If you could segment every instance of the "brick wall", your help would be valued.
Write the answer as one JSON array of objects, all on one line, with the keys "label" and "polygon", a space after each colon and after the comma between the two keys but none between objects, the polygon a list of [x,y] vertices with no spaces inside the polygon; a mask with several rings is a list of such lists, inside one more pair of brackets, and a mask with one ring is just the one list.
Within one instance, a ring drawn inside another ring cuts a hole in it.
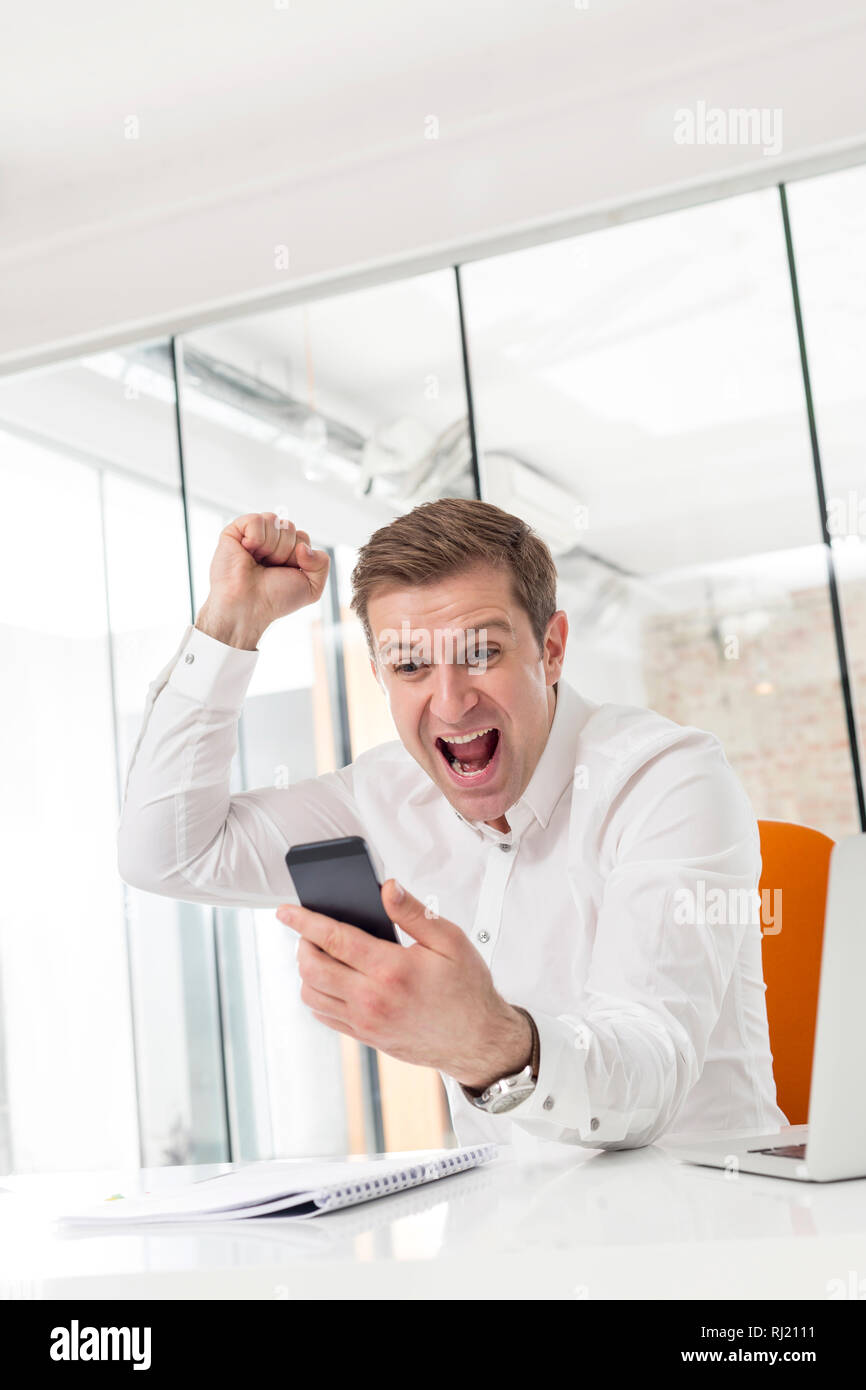
[{"label": "brick wall", "polygon": [[[751,613],[733,614],[714,630],[712,617],[698,610],[653,616],[645,622],[643,653],[646,704],[680,723],[708,729],[720,737],[730,763],[742,781],[759,818],[792,820],[818,828],[835,839],[859,831],[855,790],[828,591],[825,587],[795,590],[774,601],[761,600],[760,609],[769,619],[761,632],[749,634]],[[866,709],[866,581],[847,582],[844,591],[846,638],[855,703]]]}]

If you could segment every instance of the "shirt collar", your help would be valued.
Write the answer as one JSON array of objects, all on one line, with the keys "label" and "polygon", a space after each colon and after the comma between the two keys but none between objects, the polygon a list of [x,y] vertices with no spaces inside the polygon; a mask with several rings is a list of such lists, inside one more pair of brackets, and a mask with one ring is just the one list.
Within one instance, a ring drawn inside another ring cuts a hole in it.
[{"label": "shirt collar", "polygon": [[467,820],[455,807],[455,813],[464,823],[484,837],[502,841],[519,838],[534,818],[545,829],[556,806],[571,783],[576,763],[579,733],[591,710],[591,705],[580,696],[576,689],[560,677],[556,694],[556,705],[547,740],[526,789],[516,803],[505,812],[512,829],[511,837],[482,822]]}]

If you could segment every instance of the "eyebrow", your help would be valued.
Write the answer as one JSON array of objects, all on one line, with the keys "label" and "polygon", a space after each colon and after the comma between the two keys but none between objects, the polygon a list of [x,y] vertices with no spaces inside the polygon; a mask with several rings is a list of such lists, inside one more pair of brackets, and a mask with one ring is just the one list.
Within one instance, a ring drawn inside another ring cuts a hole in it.
[{"label": "eyebrow", "polygon": [[[501,618],[492,617],[460,629],[455,630],[464,632],[473,631],[478,632],[496,630],[502,631],[512,638],[516,636],[512,625]],[[400,643],[389,640],[382,644],[377,649],[380,655],[394,649],[402,649]],[[408,644],[411,648],[412,644],[411,637]]]},{"label": "eyebrow", "polygon": [[[505,632],[510,636],[514,637],[515,633],[512,625],[504,620],[499,618],[492,617],[488,619],[482,620],[473,626],[475,631],[492,630],[501,630]],[[463,629],[464,632],[470,629]]]}]

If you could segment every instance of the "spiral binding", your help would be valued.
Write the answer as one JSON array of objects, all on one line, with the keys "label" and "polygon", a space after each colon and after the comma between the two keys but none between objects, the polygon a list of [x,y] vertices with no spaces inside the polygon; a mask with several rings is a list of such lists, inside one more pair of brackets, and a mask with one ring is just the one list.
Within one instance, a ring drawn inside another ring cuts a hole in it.
[{"label": "spiral binding", "polygon": [[477,1165],[494,1157],[497,1151],[496,1144],[486,1144],[461,1151],[453,1155],[413,1165],[396,1174],[384,1174],[380,1177],[367,1179],[357,1183],[343,1184],[335,1188],[323,1188],[312,1194],[310,1199],[323,1211],[331,1211],[419,1185]]}]

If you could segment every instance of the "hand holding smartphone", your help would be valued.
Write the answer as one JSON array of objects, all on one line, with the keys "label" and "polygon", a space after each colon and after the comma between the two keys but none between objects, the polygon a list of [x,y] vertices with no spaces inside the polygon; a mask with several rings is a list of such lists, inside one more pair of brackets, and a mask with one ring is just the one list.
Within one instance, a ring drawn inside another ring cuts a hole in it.
[{"label": "hand holding smartphone", "polygon": [[380,888],[366,842],[359,835],[291,846],[285,856],[286,864],[303,907],[353,925],[379,939],[399,944],[397,934],[382,904]]}]

